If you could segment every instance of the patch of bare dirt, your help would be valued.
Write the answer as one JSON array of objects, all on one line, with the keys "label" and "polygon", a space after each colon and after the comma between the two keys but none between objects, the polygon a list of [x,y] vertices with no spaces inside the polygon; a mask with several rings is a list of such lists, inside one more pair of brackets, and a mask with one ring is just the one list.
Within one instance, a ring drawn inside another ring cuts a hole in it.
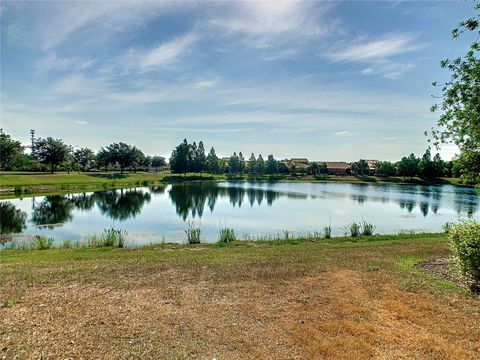
[{"label": "patch of bare dirt", "polygon": [[441,279],[446,280],[460,287],[465,289],[470,290],[469,282],[468,279],[463,276],[457,267],[455,263],[455,259],[452,257],[444,257],[442,258],[437,258],[428,260],[418,264],[417,267]]}]

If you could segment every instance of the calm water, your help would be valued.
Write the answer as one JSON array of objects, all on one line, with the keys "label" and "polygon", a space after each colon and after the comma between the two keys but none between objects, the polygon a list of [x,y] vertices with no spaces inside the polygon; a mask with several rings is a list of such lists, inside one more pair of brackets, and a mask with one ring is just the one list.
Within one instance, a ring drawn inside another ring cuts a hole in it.
[{"label": "calm water", "polygon": [[101,233],[103,229],[111,226],[127,230],[130,240],[135,239],[136,244],[162,241],[179,242],[184,240],[184,232],[188,221],[193,221],[202,228],[202,240],[210,242],[216,241],[219,227],[226,225],[235,229],[237,236],[259,236],[272,235],[286,230],[298,233],[314,232],[331,223],[334,236],[343,234],[343,228],[348,222],[364,219],[376,225],[376,233],[396,233],[402,231],[440,231],[444,223],[467,217],[480,218],[479,197],[474,189],[448,186],[390,185],[368,185],[323,183],[261,183],[225,182],[221,183],[198,183],[106,191],[60,196],[42,196],[0,201],[1,221],[1,232],[17,239],[24,239],[34,234],[43,234],[60,241],[65,239],[81,240],[88,234]]}]

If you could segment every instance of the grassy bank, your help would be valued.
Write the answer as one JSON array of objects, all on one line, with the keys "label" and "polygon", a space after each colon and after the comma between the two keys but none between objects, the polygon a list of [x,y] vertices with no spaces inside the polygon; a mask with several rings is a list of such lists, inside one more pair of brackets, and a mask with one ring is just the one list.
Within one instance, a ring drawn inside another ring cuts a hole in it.
[{"label": "grassy bank", "polygon": [[[187,174],[186,177],[165,172],[113,173],[58,173],[54,174],[46,173],[8,172],[0,172],[0,197],[24,194],[43,194],[82,191],[88,191],[135,186],[147,186],[162,183],[172,183],[185,181],[208,180],[249,180],[249,175],[234,176],[211,174]],[[252,180],[267,181],[298,181],[321,182],[360,183],[380,184],[389,183],[432,184],[418,178],[414,178],[407,181],[399,177],[382,178],[371,176],[358,177],[352,176],[298,176],[287,175],[283,176],[269,176],[257,177]],[[459,179],[447,178],[438,180],[434,184],[445,184],[460,185]]]},{"label": "grassy bank", "polygon": [[294,240],[285,242],[229,243],[223,245],[157,246],[140,249],[97,248],[93,249],[56,249],[40,251],[7,251],[0,253],[0,329],[1,355],[7,358],[67,358],[295,358],[474,358],[480,350],[480,302],[466,292],[417,268],[416,264],[429,259],[450,256],[446,236],[439,234],[363,238],[354,244],[346,238],[320,241]]}]

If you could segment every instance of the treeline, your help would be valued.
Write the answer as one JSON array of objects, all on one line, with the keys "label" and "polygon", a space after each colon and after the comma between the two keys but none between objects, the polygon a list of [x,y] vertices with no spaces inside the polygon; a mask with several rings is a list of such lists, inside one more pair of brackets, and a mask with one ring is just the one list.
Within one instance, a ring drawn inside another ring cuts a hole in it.
[{"label": "treeline", "polygon": [[200,141],[197,146],[196,142],[190,143],[185,138],[172,152],[169,162],[170,170],[175,173],[200,172],[207,172],[217,174],[221,173],[240,174],[248,174],[261,176],[265,174],[272,174],[287,173],[288,170],[284,164],[275,159],[273,155],[268,155],[266,161],[261,154],[257,157],[252,153],[247,161],[241,152],[238,153],[234,152],[228,159],[222,159],[217,156],[214,148],[212,147],[207,155],[202,141]]},{"label": "treeline", "polygon": [[118,170],[122,172],[127,169],[131,171],[144,170],[152,168],[158,170],[166,166],[165,158],[160,156],[147,156],[137,147],[121,142],[111,144],[102,148],[96,153],[92,150],[85,147],[73,150],[72,146],[65,143],[60,139],[55,139],[51,137],[34,139],[29,154],[25,153],[25,147],[18,141],[13,139],[7,134],[0,130],[0,170],[49,171],[53,173],[58,170],[67,171],[112,170]]},{"label": "treeline", "polygon": [[[29,153],[25,152],[26,148],[19,142],[0,130],[0,170],[51,171],[110,171],[165,170],[169,168],[173,173],[187,174],[186,172],[241,175],[246,174],[251,176],[276,175],[307,175],[320,176],[328,174],[329,170],[325,162],[312,162],[301,164],[287,160],[278,161],[271,153],[266,159],[260,154],[256,157],[253,153],[246,159],[241,151],[226,158],[218,158],[213,146],[207,154],[202,141],[190,143],[185,139],[173,149],[168,166],[163,156],[147,156],[137,147],[121,142],[111,144],[100,149],[97,153],[86,147],[74,149],[60,139],[54,139],[50,137],[34,139]],[[461,177],[465,183],[475,184],[480,182],[480,174],[472,170],[472,160],[462,155],[452,161],[443,161],[438,153],[433,158],[429,147],[421,158],[411,154],[397,162],[381,161],[372,168],[366,160],[361,160],[351,163],[351,173],[358,176],[374,175],[387,177],[401,176],[406,179],[416,177],[431,179],[442,177]]]},{"label": "treeline", "polygon": [[426,179],[431,179],[443,177],[460,177],[462,174],[461,164],[458,160],[450,161],[443,161],[438,153],[432,158],[431,150],[427,149],[425,153],[422,157],[418,157],[413,153],[408,156],[404,157],[399,161],[395,163],[387,161],[381,161],[377,163],[374,169],[370,169],[369,165],[366,160],[362,160],[352,163],[352,172],[357,175],[373,175],[389,177],[392,176],[401,176],[405,178],[409,178],[418,177]]}]

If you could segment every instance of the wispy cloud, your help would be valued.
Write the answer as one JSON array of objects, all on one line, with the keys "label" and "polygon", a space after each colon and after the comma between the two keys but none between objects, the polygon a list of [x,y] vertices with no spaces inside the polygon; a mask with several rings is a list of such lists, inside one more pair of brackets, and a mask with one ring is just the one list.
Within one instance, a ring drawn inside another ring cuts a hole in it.
[{"label": "wispy cloud", "polygon": [[343,137],[352,136],[352,133],[348,131],[339,131],[334,133],[335,136]]},{"label": "wispy cloud", "polygon": [[415,42],[415,35],[411,34],[394,33],[385,35],[379,39],[368,41],[362,41],[350,44],[341,49],[337,48],[329,53],[327,56],[332,62],[357,62],[369,64],[369,66],[360,72],[365,75],[380,75],[389,79],[396,79],[408,71],[414,68],[413,62],[404,63],[393,60],[397,56],[418,50],[426,46]]},{"label": "wispy cloud", "polygon": [[337,50],[332,52],[329,57],[334,61],[343,61],[347,62],[352,61],[368,61],[388,58],[392,56],[410,52],[421,48],[425,45],[414,44],[413,41],[415,37],[411,34],[389,34],[380,39],[350,45],[343,49]]},{"label": "wispy cloud", "polygon": [[150,50],[140,55],[139,66],[142,70],[146,70],[150,69],[173,62],[180,56],[189,50],[190,46],[199,38],[193,33],[188,33],[188,34],[174,38],[157,46]]}]

